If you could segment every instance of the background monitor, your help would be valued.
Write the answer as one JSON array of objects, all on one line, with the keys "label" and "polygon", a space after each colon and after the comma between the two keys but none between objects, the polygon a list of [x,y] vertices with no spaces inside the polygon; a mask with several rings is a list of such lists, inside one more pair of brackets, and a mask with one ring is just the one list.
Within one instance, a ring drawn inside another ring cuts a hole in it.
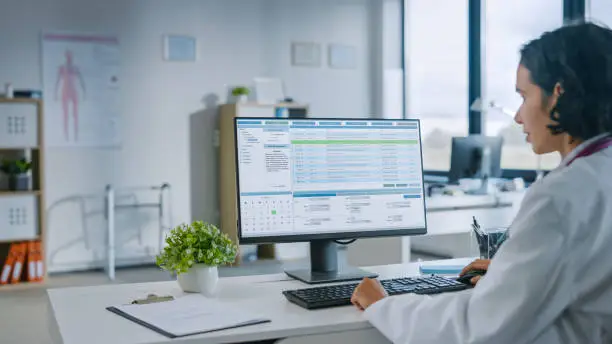
[{"label": "background monitor", "polygon": [[503,142],[503,138],[480,135],[472,135],[465,137],[453,137],[452,142],[451,165],[449,173],[449,183],[455,183],[463,178],[499,178],[502,174],[501,165],[500,167]]},{"label": "background monitor", "polygon": [[424,199],[420,127],[419,120],[341,119],[299,119],[235,118],[238,204],[238,236],[241,244],[297,242],[310,241],[311,269],[287,271],[289,275],[309,283],[318,283],[342,280],[353,280],[374,275],[355,269],[338,269],[336,244],[333,240],[390,236],[418,235],[426,233],[425,199]]}]

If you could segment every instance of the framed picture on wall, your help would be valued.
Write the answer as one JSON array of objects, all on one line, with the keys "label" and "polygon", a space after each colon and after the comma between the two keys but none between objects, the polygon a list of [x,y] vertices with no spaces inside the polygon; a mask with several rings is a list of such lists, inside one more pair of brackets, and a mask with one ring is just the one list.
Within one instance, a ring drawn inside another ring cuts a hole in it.
[{"label": "framed picture on wall", "polygon": [[193,62],[197,60],[197,40],[194,36],[172,34],[164,35],[164,60],[178,62]]},{"label": "framed picture on wall", "polygon": [[330,68],[341,69],[353,69],[357,68],[357,48],[354,46],[342,44],[330,44],[328,47],[328,63]]},{"label": "framed picture on wall", "polygon": [[315,67],[320,67],[322,62],[321,53],[321,46],[319,43],[309,42],[292,42],[291,49],[291,57],[293,66]]}]

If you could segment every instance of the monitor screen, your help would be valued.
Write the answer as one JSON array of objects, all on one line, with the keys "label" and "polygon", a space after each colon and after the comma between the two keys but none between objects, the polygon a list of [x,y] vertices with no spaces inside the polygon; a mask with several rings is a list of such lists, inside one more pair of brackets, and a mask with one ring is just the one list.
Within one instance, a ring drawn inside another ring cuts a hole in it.
[{"label": "monitor screen", "polygon": [[466,137],[453,137],[452,142],[451,165],[449,173],[449,183],[456,183],[463,178],[481,178],[485,177],[492,178],[498,178],[502,176],[502,171],[500,163],[501,159],[503,143],[503,137],[499,136],[495,137],[480,135],[471,135]]},{"label": "monitor screen", "polygon": [[426,222],[419,120],[377,120],[285,119],[235,118],[236,140],[238,197],[238,230],[241,243],[306,241],[316,239],[370,237],[396,235],[425,234]]}]

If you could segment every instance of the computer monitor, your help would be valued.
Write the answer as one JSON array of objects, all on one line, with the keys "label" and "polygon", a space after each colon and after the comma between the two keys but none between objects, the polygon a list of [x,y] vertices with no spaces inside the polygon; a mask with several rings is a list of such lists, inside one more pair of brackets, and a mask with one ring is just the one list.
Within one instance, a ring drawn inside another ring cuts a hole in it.
[{"label": "computer monitor", "polygon": [[453,137],[452,142],[451,165],[449,173],[449,183],[457,183],[461,178],[496,178],[501,177],[502,172],[500,164],[503,141],[502,137],[495,137],[480,135],[472,135],[465,137]]},{"label": "computer monitor", "polygon": [[418,120],[346,119],[299,119],[235,118],[235,130],[237,169],[238,237],[241,244],[283,243],[288,242],[310,242],[311,269],[285,272],[290,276],[308,283],[354,280],[376,275],[352,268],[339,268],[337,261],[337,246],[334,240],[426,234],[425,202],[424,198],[420,125]]}]

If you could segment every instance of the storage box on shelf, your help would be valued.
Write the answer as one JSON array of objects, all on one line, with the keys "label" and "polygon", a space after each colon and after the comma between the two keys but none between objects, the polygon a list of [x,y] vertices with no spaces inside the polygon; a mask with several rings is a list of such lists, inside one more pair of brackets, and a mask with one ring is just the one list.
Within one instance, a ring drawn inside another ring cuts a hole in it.
[{"label": "storage box on shelf", "polygon": [[[31,168],[28,174],[28,184],[26,189],[11,190],[7,182],[7,175],[0,172],[0,269],[6,273],[5,265],[9,262],[12,247],[24,248],[21,271],[17,278],[10,278],[7,284],[0,284],[0,290],[9,290],[18,287],[25,287],[31,284],[26,282],[44,282],[46,275],[46,269],[44,268],[45,224],[43,145],[43,100],[18,98],[12,99],[0,98],[0,160],[3,158],[12,160],[23,158],[31,162]],[[33,278],[27,274],[36,271],[41,276]],[[11,275],[16,271],[13,261],[10,271]]]},{"label": "storage box on shelf", "polygon": [[31,149],[39,147],[38,134],[38,103],[33,100],[30,102],[16,101],[13,99],[2,99],[0,102],[0,148],[9,148],[18,149],[29,148]]},{"label": "storage box on shelf", "polygon": [[38,207],[38,195],[34,193],[30,194],[23,194],[18,191],[13,194],[8,193],[0,196],[0,242],[4,242],[8,243],[20,240],[35,240],[39,239],[39,227],[37,211]]}]

